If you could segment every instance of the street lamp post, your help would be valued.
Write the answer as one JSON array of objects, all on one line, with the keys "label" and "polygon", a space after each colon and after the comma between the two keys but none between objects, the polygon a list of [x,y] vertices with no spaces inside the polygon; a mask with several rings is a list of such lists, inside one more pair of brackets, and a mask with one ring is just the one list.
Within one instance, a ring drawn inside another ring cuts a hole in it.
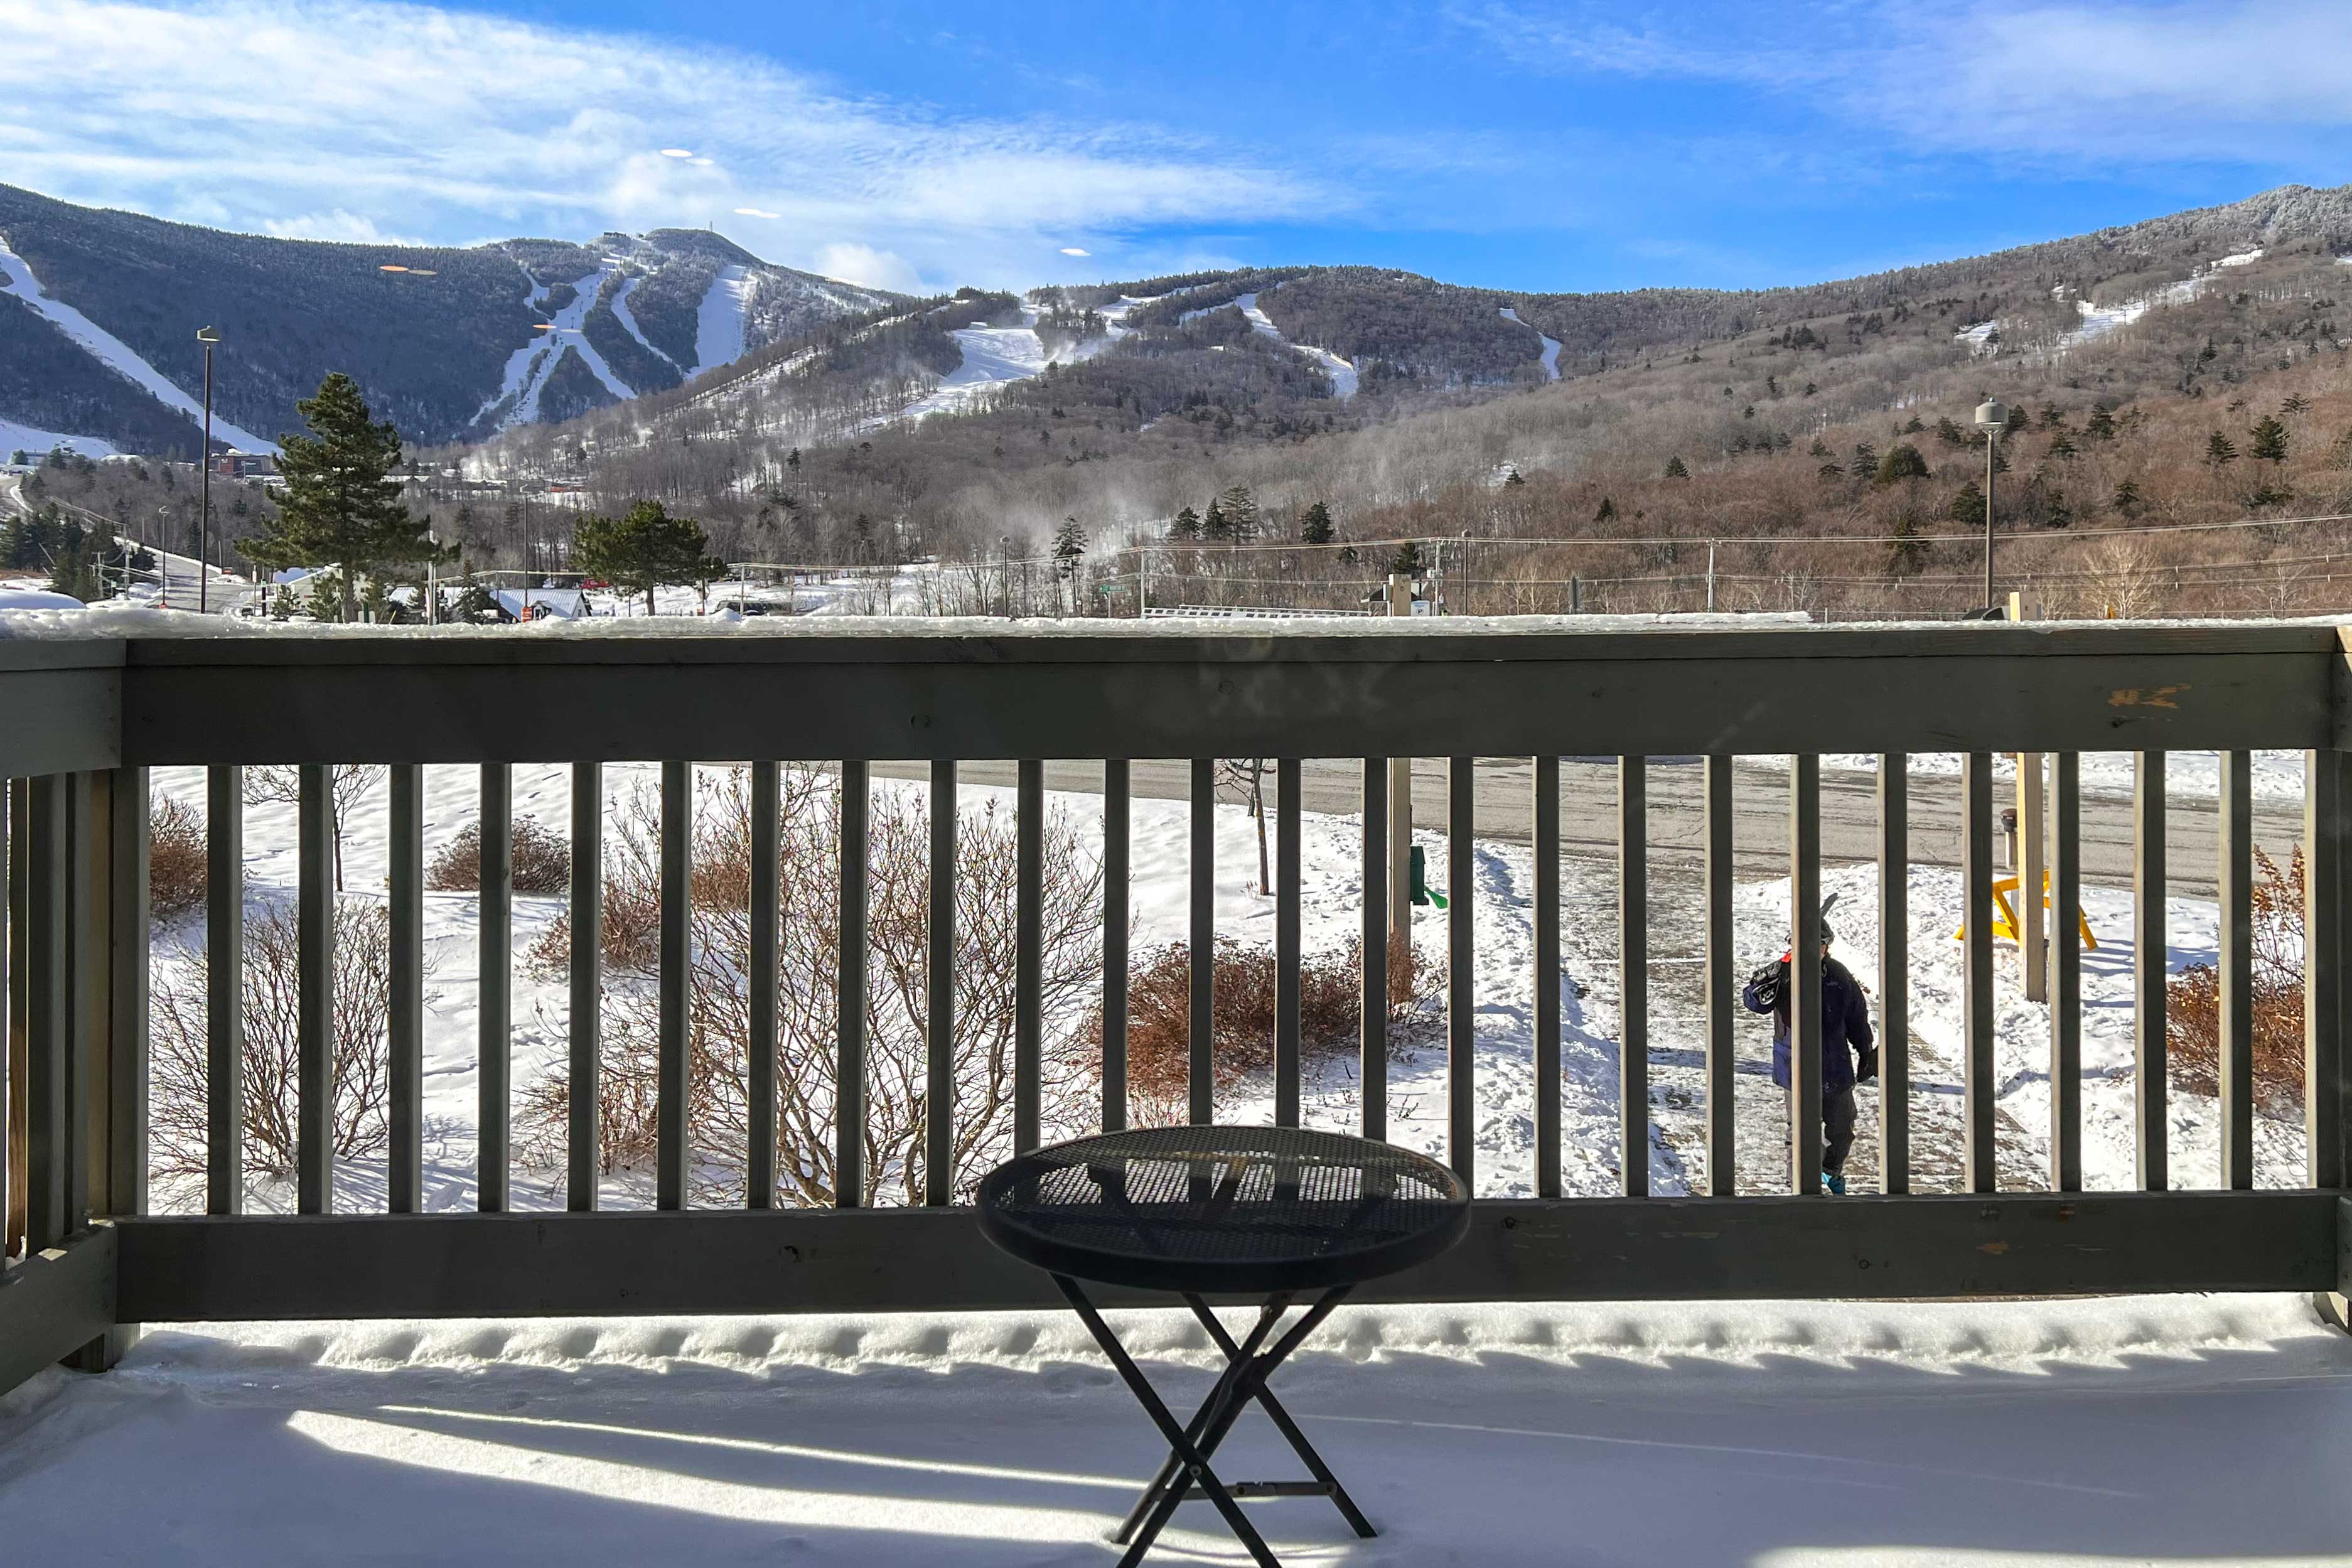
[{"label": "street lamp post", "polygon": [[197,558],[200,614],[208,609],[208,584],[206,562],[209,552],[209,494],[212,391],[213,385],[213,348],[222,340],[215,329],[209,325],[200,328],[194,336],[204,349],[205,370],[203,444],[200,451],[201,480],[200,527]]},{"label": "street lamp post", "polygon": [[1995,542],[1995,480],[1998,444],[2008,426],[2011,410],[1999,401],[1988,401],[1978,407],[1974,422],[1986,436],[1988,451],[1985,498],[1984,595],[1988,619],[1996,612],[1994,561]]}]

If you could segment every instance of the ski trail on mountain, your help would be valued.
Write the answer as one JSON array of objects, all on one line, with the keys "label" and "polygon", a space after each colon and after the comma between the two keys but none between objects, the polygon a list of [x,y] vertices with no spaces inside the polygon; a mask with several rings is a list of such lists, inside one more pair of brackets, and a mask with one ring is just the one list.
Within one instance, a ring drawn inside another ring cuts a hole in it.
[{"label": "ski trail on mountain", "polygon": [[1238,309],[1255,332],[1304,355],[1326,372],[1331,380],[1334,398],[1345,403],[1359,391],[1360,373],[1355,365],[1328,350],[1289,341],[1257,304],[1261,294],[1253,292],[1237,296],[1229,301],[1184,312],[1180,318],[1180,324],[1226,308]]},{"label": "ski trail on mountain", "polygon": [[697,358],[696,374],[703,374],[740,358],[746,353],[748,313],[756,284],[744,266],[732,265],[723,268],[706,292],[698,310]]},{"label": "ski trail on mountain", "polygon": [[[173,383],[140,354],[75,308],[48,295],[24,259],[0,238],[0,274],[18,299],[61,331],[86,352],[167,405],[201,426],[205,418],[202,405]],[[250,452],[277,452],[277,445],[224,418],[215,410],[211,422],[215,439]]]},{"label": "ski trail on mountain", "polygon": [[91,436],[52,432],[0,417],[0,456],[23,449],[33,461],[38,461],[53,449],[61,447],[91,458],[118,455],[118,448],[104,439]]},{"label": "ski trail on mountain", "polygon": [[[499,390],[482,405],[473,418],[477,424],[505,402],[513,401],[494,428],[499,431],[537,422],[544,387],[566,349],[576,353],[606,389],[621,401],[629,401],[638,395],[622,380],[586,339],[582,329],[606,277],[617,268],[610,263],[573,283],[574,300],[551,318],[551,330],[537,334],[509,355]],[[535,283],[530,303],[542,303],[548,292]]]},{"label": "ski trail on mountain", "polygon": [[1541,367],[1548,382],[1556,382],[1561,378],[1558,363],[1562,346],[1560,342],[1545,334],[1520,318],[1513,307],[1502,307],[1499,312],[1503,319],[1537,331],[1541,344]]},{"label": "ski trail on mountain", "polygon": [[615,291],[611,306],[614,317],[637,343],[683,374],[683,370],[666,352],[654,345],[639,327],[628,306],[628,297],[643,279],[634,276],[625,279]]}]

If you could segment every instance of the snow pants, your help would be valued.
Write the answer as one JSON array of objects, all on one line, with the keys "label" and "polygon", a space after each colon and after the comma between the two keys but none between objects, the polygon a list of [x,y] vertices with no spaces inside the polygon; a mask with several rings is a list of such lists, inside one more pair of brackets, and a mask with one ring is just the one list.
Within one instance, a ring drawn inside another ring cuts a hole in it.
[{"label": "snow pants", "polygon": [[1841,1173],[1854,1142],[1857,1112],[1854,1089],[1849,1087],[1823,1097],[1823,1128],[1825,1139],[1823,1171],[1831,1174]]}]

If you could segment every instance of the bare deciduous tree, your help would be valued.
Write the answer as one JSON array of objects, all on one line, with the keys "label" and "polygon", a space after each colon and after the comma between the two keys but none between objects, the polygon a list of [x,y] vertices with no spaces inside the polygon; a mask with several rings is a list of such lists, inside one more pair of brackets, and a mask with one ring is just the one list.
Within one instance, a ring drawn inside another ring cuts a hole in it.
[{"label": "bare deciduous tree", "polygon": [[[333,848],[335,890],[343,891],[343,826],[348,813],[373,785],[379,769],[362,765],[335,765],[330,770],[329,813]],[[244,780],[245,804],[299,805],[299,768],[293,766],[258,766],[247,769]]]}]

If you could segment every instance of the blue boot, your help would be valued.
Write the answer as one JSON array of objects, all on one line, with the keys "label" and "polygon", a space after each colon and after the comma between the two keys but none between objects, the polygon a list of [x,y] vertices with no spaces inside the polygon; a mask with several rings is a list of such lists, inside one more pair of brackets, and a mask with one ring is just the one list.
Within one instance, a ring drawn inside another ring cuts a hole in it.
[{"label": "blue boot", "polygon": [[1842,1173],[1824,1173],[1822,1180],[1825,1191],[1835,1195],[1845,1195],[1847,1189],[1845,1181]]}]

